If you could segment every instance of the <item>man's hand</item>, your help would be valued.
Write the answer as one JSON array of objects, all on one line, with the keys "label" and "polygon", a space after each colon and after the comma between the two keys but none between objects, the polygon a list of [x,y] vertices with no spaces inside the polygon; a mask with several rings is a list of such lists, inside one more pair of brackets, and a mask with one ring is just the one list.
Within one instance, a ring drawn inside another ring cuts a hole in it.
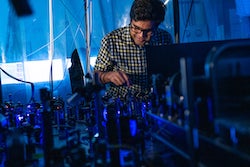
[{"label": "man's hand", "polygon": [[127,74],[125,72],[121,71],[112,71],[108,72],[99,72],[99,76],[100,80],[102,83],[106,83],[110,82],[116,85],[116,86],[120,86],[125,85],[130,86],[129,78]]}]

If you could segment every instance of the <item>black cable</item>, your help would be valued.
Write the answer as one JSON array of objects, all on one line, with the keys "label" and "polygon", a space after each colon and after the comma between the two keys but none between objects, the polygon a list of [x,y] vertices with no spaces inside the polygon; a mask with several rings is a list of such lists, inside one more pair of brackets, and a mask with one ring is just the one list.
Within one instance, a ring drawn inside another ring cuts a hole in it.
[{"label": "black cable", "polygon": [[194,1],[195,0],[192,0],[190,6],[188,13],[188,16],[185,24],[184,31],[182,38],[183,41],[185,35],[187,26],[189,21],[192,9]]},{"label": "black cable", "polygon": [[11,78],[16,80],[20,82],[27,83],[31,85],[31,91],[32,93],[30,101],[31,102],[35,101],[34,100],[34,83],[26,81],[24,81],[13,76],[8,73],[0,67],[0,68],[4,74],[5,74]]}]

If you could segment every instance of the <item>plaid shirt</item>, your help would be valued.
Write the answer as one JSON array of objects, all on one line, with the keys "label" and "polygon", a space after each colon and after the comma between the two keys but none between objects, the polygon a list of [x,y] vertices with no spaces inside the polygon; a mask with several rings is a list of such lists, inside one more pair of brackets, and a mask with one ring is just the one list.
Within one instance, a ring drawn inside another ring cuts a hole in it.
[{"label": "plaid shirt", "polygon": [[[149,92],[147,73],[146,50],[145,46],[139,46],[134,43],[130,35],[130,30],[129,25],[115,30],[108,34],[102,39],[101,46],[96,62],[94,70],[104,71],[111,71],[122,70],[126,72],[132,84],[130,87],[124,86],[116,86],[113,84],[106,84],[106,96],[111,98],[126,98],[127,94],[137,98],[143,98],[147,96]],[[154,31],[154,34],[151,38],[149,42],[144,45],[163,45],[172,43],[172,39],[171,35],[167,32],[159,28]]]}]

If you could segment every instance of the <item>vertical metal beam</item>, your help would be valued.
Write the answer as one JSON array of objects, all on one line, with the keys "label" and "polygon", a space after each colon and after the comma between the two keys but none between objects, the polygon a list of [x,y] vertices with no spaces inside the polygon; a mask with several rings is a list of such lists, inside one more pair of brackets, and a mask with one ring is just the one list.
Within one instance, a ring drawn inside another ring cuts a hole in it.
[{"label": "vertical metal beam", "polygon": [[196,151],[197,150],[199,146],[198,139],[198,133],[197,129],[194,124],[194,105],[193,84],[192,59],[187,57],[188,58],[180,58],[180,64],[181,78],[182,93],[184,97],[184,104],[183,108],[184,120],[184,125],[187,135],[187,140],[189,152],[191,158],[190,165],[191,167],[195,167],[197,162]]},{"label": "vertical metal beam", "polygon": [[174,18],[174,32],[175,42],[178,43],[180,42],[180,36],[179,34],[180,30],[180,26],[179,11],[179,0],[173,0],[173,4]]},{"label": "vertical metal beam", "polygon": [[49,0],[49,28],[49,47],[48,49],[49,59],[51,63],[50,74],[50,83],[51,99],[53,96],[53,70],[52,66],[53,68],[53,64],[54,48],[54,37],[53,20],[53,0]]},{"label": "vertical metal beam", "polygon": [[90,63],[90,45],[91,35],[92,29],[91,31],[92,22],[92,18],[91,20],[92,14],[92,0],[85,0],[84,4],[85,10],[85,19],[86,35],[86,54],[87,70],[87,74],[91,74]]}]

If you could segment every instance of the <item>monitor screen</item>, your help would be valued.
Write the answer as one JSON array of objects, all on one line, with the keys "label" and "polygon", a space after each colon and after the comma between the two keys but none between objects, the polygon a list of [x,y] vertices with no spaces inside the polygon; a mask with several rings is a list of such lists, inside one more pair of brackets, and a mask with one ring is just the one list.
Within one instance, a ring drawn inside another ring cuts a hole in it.
[{"label": "monitor screen", "polygon": [[223,41],[218,41],[200,42],[186,43],[176,44],[157,46],[147,46],[146,49],[148,72],[149,76],[153,75],[151,74],[161,74],[165,76],[166,77],[170,77],[176,73],[180,72],[180,58],[183,57],[187,58],[191,58],[192,64],[192,72],[194,76],[199,76],[204,75],[204,67],[207,56],[210,51],[213,47],[218,47],[228,42],[237,41],[239,40],[225,40]]}]

